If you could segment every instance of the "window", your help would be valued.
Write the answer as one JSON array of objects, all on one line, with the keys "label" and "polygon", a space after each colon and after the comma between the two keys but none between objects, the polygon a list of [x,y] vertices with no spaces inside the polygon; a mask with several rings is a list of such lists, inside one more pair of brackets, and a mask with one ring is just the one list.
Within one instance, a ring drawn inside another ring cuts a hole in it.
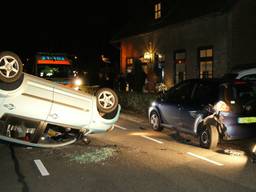
[{"label": "window", "polygon": [[155,16],[155,20],[162,18],[161,17],[161,3],[157,3],[156,5],[155,3],[155,9],[154,10]]},{"label": "window", "polygon": [[155,53],[154,58],[154,71],[158,78],[157,84],[158,83],[162,83],[164,79],[164,70],[165,56],[161,54],[157,53]]},{"label": "window", "polygon": [[202,48],[204,49],[199,49],[199,60],[200,74],[200,78],[213,78],[213,49],[211,48]]},{"label": "window", "polygon": [[256,74],[248,74],[250,75],[246,75],[241,78],[243,80],[251,80],[255,81],[256,79]]},{"label": "window", "polygon": [[218,97],[218,90],[219,92],[218,84],[216,83],[204,82],[206,83],[199,83],[197,86],[197,88],[193,97],[193,100],[198,104],[213,104],[217,101]]},{"label": "window", "polygon": [[133,58],[127,58],[127,62],[126,69],[127,73],[131,73],[133,69]]},{"label": "window", "polygon": [[133,63],[133,58],[128,58],[127,61],[127,65],[132,65]]},{"label": "window", "polygon": [[195,85],[194,82],[192,82],[188,81],[177,85],[168,91],[167,96],[167,101],[172,102],[178,102],[183,103],[190,102],[192,93],[193,93],[194,85]]},{"label": "window", "polygon": [[246,82],[238,84],[240,83],[234,84],[229,86],[229,91],[230,89],[227,100],[234,100],[239,103],[244,104],[248,104],[248,100],[249,101],[255,100],[256,93],[255,92],[255,85],[252,83],[251,83]]},{"label": "window", "polygon": [[180,83],[180,82],[185,80],[186,78],[186,51],[178,51],[174,53],[174,58],[175,68],[174,72],[175,70],[175,83]]}]

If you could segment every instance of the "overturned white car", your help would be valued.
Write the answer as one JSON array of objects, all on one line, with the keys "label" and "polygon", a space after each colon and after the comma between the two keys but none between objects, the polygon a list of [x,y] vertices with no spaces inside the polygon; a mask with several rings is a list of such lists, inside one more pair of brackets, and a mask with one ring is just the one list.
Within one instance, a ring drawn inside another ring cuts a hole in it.
[{"label": "overturned white car", "polygon": [[48,124],[54,126],[63,127],[77,130],[85,136],[90,133],[97,133],[111,130],[114,124],[118,119],[121,107],[118,104],[118,100],[117,96],[113,90],[106,88],[99,89],[95,96],[68,88],[56,83],[27,74],[22,71],[23,66],[22,63],[17,55],[11,52],[2,52],[0,55],[0,119],[1,117],[0,131],[2,135],[16,139],[25,138],[26,134],[31,133],[28,142],[37,143],[45,131]]}]

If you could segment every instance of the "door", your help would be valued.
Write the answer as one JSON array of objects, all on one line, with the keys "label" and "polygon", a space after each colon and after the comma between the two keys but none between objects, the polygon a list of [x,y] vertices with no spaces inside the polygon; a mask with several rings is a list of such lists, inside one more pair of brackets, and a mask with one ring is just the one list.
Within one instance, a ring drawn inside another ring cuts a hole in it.
[{"label": "door", "polygon": [[47,120],[53,123],[58,125],[67,127],[80,128],[86,125],[90,122],[92,114],[92,96],[90,95],[83,94],[79,92],[62,86],[56,85],[54,89],[54,94],[53,105],[51,111]]},{"label": "door", "polygon": [[171,126],[182,129],[184,119],[183,118],[181,114],[182,106],[187,103],[191,101],[191,94],[194,86],[194,82],[192,81],[184,81],[183,83],[179,84],[170,90],[165,97],[160,105],[161,116],[164,122],[165,123]]},{"label": "door", "polygon": [[192,92],[191,101],[182,105],[180,113],[183,119],[183,124],[182,126],[185,131],[192,133],[196,133],[197,126],[197,122],[202,114],[202,111],[207,105],[212,104],[217,100],[218,96],[218,84],[213,81],[209,81],[205,80],[207,81],[198,81],[194,87],[194,91]]},{"label": "door", "polygon": [[26,118],[44,121],[46,120],[51,108],[53,100],[53,85],[51,82],[43,80],[39,78],[35,78],[32,76],[26,75],[24,82],[21,86],[22,86],[20,90],[16,92],[19,93],[16,95],[10,92],[10,96],[5,99],[3,104],[4,108],[6,111],[3,113],[11,113],[11,114]]}]

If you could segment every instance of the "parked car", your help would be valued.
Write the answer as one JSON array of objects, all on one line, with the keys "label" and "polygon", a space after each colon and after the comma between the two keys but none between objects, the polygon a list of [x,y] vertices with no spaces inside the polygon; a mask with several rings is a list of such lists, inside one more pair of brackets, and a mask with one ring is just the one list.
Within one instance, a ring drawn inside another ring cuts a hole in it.
[{"label": "parked car", "polygon": [[112,90],[108,88],[103,88],[97,91],[96,96],[92,95],[69,88],[57,83],[24,73],[22,71],[23,66],[19,57],[15,54],[11,52],[2,52],[0,55],[0,118],[2,127],[0,127],[2,134],[10,137],[9,130],[10,127],[16,127],[17,137],[23,137],[28,130],[32,132],[31,142],[37,142],[45,130],[47,124],[79,130],[85,136],[90,133],[97,133],[112,130],[114,123],[118,120],[121,107],[118,104],[118,99],[116,93]]},{"label": "parked car", "polygon": [[254,135],[256,124],[256,86],[252,81],[234,80],[225,81],[222,79],[193,79],[191,80],[187,80],[175,86],[169,90],[162,96],[153,102],[148,111],[149,121],[154,131],[161,131],[163,127],[174,128],[179,132],[185,132],[197,136],[202,147],[211,149],[215,148],[220,140],[229,140],[240,139]]},{"label": "parked car", "polygon": [[236,79],[251,80],[256,81],[256,66],[253,67],[245,68],[243,68],[233,69],[231,72],[224,75],[224,78],[229,79]]}]

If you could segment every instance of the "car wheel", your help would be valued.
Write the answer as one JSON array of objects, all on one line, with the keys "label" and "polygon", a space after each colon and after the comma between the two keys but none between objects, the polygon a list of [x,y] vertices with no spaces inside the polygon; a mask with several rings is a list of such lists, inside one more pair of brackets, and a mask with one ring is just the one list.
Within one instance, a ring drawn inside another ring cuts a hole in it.
[{"label": "car wheel", "polygon": [[4,82],[5,83],[11,83],[15,82],[21,77],[23,69],[23,67],[22,63],[20,59],[16,54],[11,52],[6,51],[0,53],[0,81]]},{"label": "car wheel", "polygon": [[154,131],[162,131],[163,128],[161,127],[160,123],[160,119],[158,114],[154,111],[154,113],[153,111],[150,115],[150,122],[151,126]]},{"label": "car wheel", "polygon": [[202,130],[201,130],[199,134],[200,146],[204,148],[211,149],[215,149],[217,146],[219,139],[219,134],[216,127],[211,125],[209,126],[204,126]]},{"label": "car wheel", "polygon": [[117,95],[112,89],[106,88],[101,88],[103,89],[99,89],[96,93],[97,103],[97,107],[99,111],[99,112],[104,113],[110,113],[114,111],[117,108],[118,104],[118,99]]}]

